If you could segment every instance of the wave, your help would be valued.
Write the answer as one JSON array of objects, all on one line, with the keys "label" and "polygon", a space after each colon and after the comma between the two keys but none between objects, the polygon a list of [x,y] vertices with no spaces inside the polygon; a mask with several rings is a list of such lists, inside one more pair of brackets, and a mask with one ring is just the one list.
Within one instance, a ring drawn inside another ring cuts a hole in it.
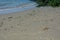
[{"label": "wave", "polygon": [[27,3],[29,4],[25,3],[12,7],[6,7],[0,8],[0,11],[5,10],[7,10],[17,8],[27,7],[27,6],[38,5],[36,3],[32,2],[31,3]]},{"label": "wave", "polygon": [[6,8],[4,9],[0,9],[0,14],[6,14],[16,12],[20,12],[26,10],[31,9],[37,6],[37,4],[35,3],[29,3],[27,4],[23,4],[13,7]]}]

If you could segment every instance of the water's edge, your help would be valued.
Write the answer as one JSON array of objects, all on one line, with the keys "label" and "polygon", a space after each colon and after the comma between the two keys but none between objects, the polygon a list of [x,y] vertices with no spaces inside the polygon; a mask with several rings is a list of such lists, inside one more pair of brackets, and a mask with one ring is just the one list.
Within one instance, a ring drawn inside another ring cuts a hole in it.
[{"label": "water's edge", "polygon": [[17,8],[5,9],[1,10],[3,9],[0,10],[0,14],[5,14],[17,12],[21,12],[22,11],[31,9],[37,6],[37,4],[35,3],[29,3],[31,4],[21,7],[21,6]]}]

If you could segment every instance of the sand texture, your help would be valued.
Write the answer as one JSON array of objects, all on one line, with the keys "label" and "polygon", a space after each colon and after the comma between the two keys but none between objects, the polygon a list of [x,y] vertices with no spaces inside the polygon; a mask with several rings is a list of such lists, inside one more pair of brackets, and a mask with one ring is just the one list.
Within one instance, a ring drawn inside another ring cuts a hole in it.
[{"label": "sand texture", "polygon": [[60,40],[60,7],[56,8],[48,7],[40,7],[42,8],[37,8],[29,10],[23,12],[19,12],[8,14],[0,15],[0,40]]}]

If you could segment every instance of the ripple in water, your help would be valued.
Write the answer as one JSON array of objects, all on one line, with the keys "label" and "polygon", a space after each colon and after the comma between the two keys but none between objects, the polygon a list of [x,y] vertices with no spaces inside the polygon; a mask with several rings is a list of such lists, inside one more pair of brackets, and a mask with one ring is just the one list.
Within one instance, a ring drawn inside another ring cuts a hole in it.
[{"label": "ripple in water", "polygon": [[12,8],[22,4],[27,4],[31,2],[32,1],[26,0],[0,0],[0,9]]},{"label": "ripple in water", "polygon": [[0,14],[6,14],[16,12],[20,12],[26,10],[31,9],[37,6],[38,5],[34,2],[32,2],[28,0],[0,0]]}]

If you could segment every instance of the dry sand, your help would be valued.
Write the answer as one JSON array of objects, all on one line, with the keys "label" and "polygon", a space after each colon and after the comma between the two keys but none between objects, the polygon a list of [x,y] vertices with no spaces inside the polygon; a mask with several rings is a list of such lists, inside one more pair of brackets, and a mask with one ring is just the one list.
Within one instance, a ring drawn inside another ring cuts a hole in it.
[{"label": "dry sand", "polygon": [[60,7],[56,8],[48,7],[40,7],[42,8],[38,8],[32,9],[27,11],[14,13],[8,14],[0,15],[0,40],[60,40]]}]

